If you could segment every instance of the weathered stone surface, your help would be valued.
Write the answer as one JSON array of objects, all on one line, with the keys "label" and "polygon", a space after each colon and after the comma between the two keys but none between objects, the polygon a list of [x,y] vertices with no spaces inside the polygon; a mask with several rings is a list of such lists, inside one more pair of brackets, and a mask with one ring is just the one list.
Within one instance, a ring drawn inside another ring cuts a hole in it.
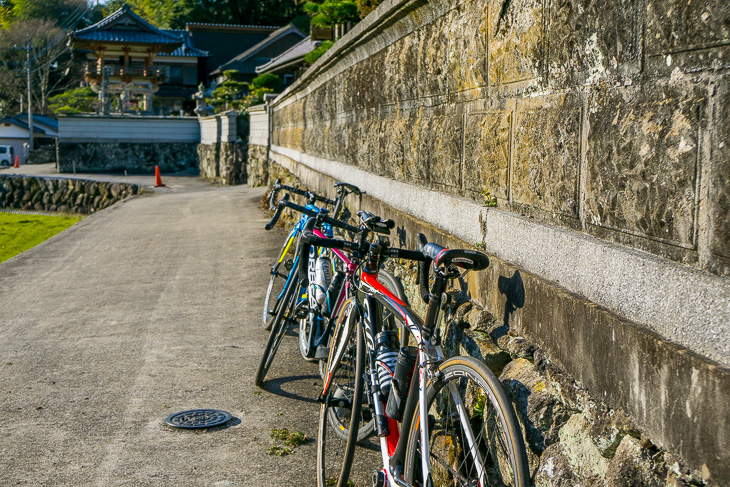
[{"label": "weathered stone surface", "polygon": [[[70,212],[88,214],[95,212],[132,195],[139,194],[140,188],[135,185],[81,180],[77,179],[41,178],[26,176],[0,176],[0,208],[8,208],[43,211]],[[110,193],[110,198],[93,197],[92,194]]]},{"label": "weathered stone surface", "polygon": [[533,80],[532,85],[542,76],[544,63],[544,46],[545,42],[544,27],[544,6],[541,0],[516,0],[514,1],[494,2],[489,5],[489,31],[491,35],[488,40],[489,52],[488,58],[490,83],[502,85]]},{"label": "weathered stone surface", "polygon": [[[448,51],[448,84],[449,92],[456,93],[461,93],[478,88],[486,87],[488,78],[487,65],[487,43],[488,29],[487,20],[488,2],[466,2],[457,4],[455,9],[450,12],[448,22],[449,26],[448,31],[449,46]],[[469,31],[473,35],[466,36],[462,34]],[[473,94],[478,96],[478,92]]]},{"label": "weathered stone surface", "polygon": [[537,487],[575,487],[579,486],[594,487],[604,486],[601,479],[595,478],[586,479],[577,474],[573,468],[565,451],[565,446],[559,443],[556,443],[547,447],[540,458],[540,463],[535,472],[534,477],[534,482]]},{"label": "weathered stone surface", "polygon": [[689,2],[682,0],[647,0],[646,5],[647,32],[646,37],[646,48],[649,55],[661,54],[709,47],[730,40],[730,4],[724,0],[709,0],[693,2]]},{"label": "weathered stone surface", "polygon": [[247,181],[246,164],[246,154],[247,150],[245,144],[235,142],[221,142],[210,144],[199,144],[197,147],[198,158],[200,162],[200,175],[205,178],[224,185],[231,185],[242,184]]},{"label": "weathered stone surface", "polygon": [[640,68],[640,26],[637,0],[616,0],[604,2],[556,0],[551,3],[547,25],[549,43],[548,66],[550,85],[557,89],[619,80],[623,82],[625,77],[637,74]]},{"label": "weathered stone surface", "polygon": [[600,453],[591,439],[589,432],[591,426],[587,419],[581,414],[573,414],[568,421],[560,428],[559,435],[560,443],[563,447],[563,451],[567,458],[571,466],[581,477],[586,478],[595,477],[600,478],[604,478],[608,468],[608,462]]},{"label": "weathered stone surface", "polygon": [[724,258],[724,268],[718,269],[723,273],[730,274],[730,162],[730,110],[730,87],[725,83],[717,89],[717,107],[714,114],[715,129],[713,133],[713,151],[717,152],[717,157],[712,160],[711,177],[711,210],[710,214],[711,224],[711,243],[712,251],[716,256]]},{"label": "weathered stone surface", "polygon": [[457,115],[431,117],[423,121],[422,132],[419,138],[418,156],[419,166],[426,170],[425,178],[435,187],[459,188],[461,180],[461,139],[450,135],[457,129],[461,133],[462,119]]},{"label": "weathered stone surface", "polygon": [[155,166],[159,166],[160,170],[165,173],[173,173],[183,171],[197,167],[198,162],[195,148],[196,144],[186,143],[120,143],[116,144],[108,143],[74,143],[60,142],[59,147],[60,158],[59,171],[63,173],[71,173],[74,169],[78,172],[107,172],[120,173],[125,171],[129,173],[153,173]]},{"label": "weathered stone surface", "polygon": [[511,113],[505,110],[495,112],[483,112],[469,113],[466,118],[464,149],[464,189],[473,192],[475,198],[483,198],[482,192],[487,191],[505,203],[508,197],[509,189],[510,152]]},{"label": "weathered stone surface", "polygon": [[515,117],[515,152],[514,175],[512,179],[514,202],[539,209],[545,212],[554,212],[570,217],[578,218],[578,176],[580,165],[579,143],[580,125],[580,103],[578,99],[564,95],[556,95],[547,97],[531,98],[519,103]]},{"label": "weathered stone surface", "polygon": [[429,97],[446,94],[448,89],[447,72],[447,56],[448,50],[447,19],[439,18],[434,23],[426,25],[418,33],[418,47],[416,51],[418,62],[418,75],[420,79],[418,90],[419,97]]},{"label": "weathered stone surface", "polygon": [[704,87],[695,85],[680,86],[660,84],[633,88],[610,90],[597,99],[595,108],[591,110],[587,157],[588,169],[586,203],[586,219],[588,223],[692,248],[695,243],[695,210],[698,139],[698,111],[705,99]]},{"label": "weathered stone surface", "polygon": [[268,169],[267,148],[264,146],[254,144],[250,144],[248,147],[247,163],[248,181],[249,186],[255,187],[268,185]]},{"label": "weathered stone surface", "polygon": [[[642,447],[639,440],[630,436],[625,436],[618,447],[615,455],[608,468],[605,476],[607,487],[657,487],[665,485],[667,474],[666,467],[661,460],[661,455],[656,450],[652,451]],[[655,455],[660,458],[658,462],[654,459]]]},{"label": "weathered stone surface", "polygon": [[558,431],[571,414],[560,401],[559,396],[551,390],[550,385],[537,372],[533,364],[527,360],[520,358],[509,363],[501,373],[500,379],[512,398],[517,414],[525,433],[525,442],[529,449],[537,455],[541,454],[546,447],[558,440]]}]

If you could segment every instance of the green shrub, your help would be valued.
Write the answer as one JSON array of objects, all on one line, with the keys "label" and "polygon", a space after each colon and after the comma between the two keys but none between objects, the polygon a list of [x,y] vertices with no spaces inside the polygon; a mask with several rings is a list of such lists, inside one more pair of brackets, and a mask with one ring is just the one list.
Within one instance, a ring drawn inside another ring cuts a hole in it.
[{"label": "green shrub", "polygon": [[73,114],[94,112],[98,100],[97,96],[90,87],[83,87],[70,90],[60,94],[49,97],[48,108],[55,114]]},{"label": "green shrub", "polygon": [[308,64],[312,64],[324,54],[328,49],[332,47],[333,43],[332,41],[323,41],[319,46],[305,56],[305,60]]},{"label": "green shrub", "polygon": [[265,73],[258,76],[252,80],[251,85],[254,89],[261,88],[266,88],[276,91],[281,85],[281,78],[274,74],[269,73]]}]

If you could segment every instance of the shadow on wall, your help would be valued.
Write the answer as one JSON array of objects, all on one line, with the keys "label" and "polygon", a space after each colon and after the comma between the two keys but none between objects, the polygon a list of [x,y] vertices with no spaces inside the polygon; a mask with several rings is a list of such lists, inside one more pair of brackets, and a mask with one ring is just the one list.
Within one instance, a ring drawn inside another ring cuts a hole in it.
[{"label": "shadow on wall", "polygon": [[523,308],[525,301],[525,291],[523,282],[520,273],[516,270],[511,277],[499,276],[498,281],[498,287],[500,294],[505,295],[506,299],[503,321],[503,325],[492,332],[492,337],[495,341],[507,334],[510,328],[510,316],[518,309]]}]

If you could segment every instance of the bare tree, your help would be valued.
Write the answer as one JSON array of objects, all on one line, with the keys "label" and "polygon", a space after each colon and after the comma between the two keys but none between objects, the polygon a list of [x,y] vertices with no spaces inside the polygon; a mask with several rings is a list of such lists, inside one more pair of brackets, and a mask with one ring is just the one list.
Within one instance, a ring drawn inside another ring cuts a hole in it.
[{"label": "bare tree", "polygon": [[16,47],[25,47],[27,39],[30,39],[31,77],[31,87],[33,99],[33,111],[46,114],[48,96],[57,91],[61,91],[79,82],[81,78],[80,61],[74,61],[67,45],[67,33],[50,20],[30,19],[13,23],[8,30],[0,30],[0,112],[7,114],[17,110],[21,94],[26,92],[26,80],[23,75],[26,67],[26,52]]}]

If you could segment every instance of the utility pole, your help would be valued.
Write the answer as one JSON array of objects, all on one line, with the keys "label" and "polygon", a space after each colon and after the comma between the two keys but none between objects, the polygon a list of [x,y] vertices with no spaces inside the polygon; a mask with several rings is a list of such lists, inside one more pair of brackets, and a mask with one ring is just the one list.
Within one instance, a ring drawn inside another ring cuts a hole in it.
[{"label": "utility pole", "polygon": [[[27,106],[29,135],[28,150],[28,158],[27,163],[30,158],[30,151],[33,150],[33,125],[31,83],[31,61],[30,57],[31,49],[30,33],[27,36],[26,46],[22,47],[14,46],[13,49],[22,50],[22,49],[26,50],[26,66],[27,88]],[[22,110],[23,101],[21,94],[21,112]]]},{"label": "utility pole", "polygon": [[27,75],[28,104],[27,102],[28,110],[29,143],[28,160],[25,162],[27,163],[30,158],[30,153],[33,149],[33,129],[34,131],[33,122],[32,108],[31,87],[31,66],[30,57],[31,47],[30,36],[28,33],[26,45],[27,63],[26,67]]}]

